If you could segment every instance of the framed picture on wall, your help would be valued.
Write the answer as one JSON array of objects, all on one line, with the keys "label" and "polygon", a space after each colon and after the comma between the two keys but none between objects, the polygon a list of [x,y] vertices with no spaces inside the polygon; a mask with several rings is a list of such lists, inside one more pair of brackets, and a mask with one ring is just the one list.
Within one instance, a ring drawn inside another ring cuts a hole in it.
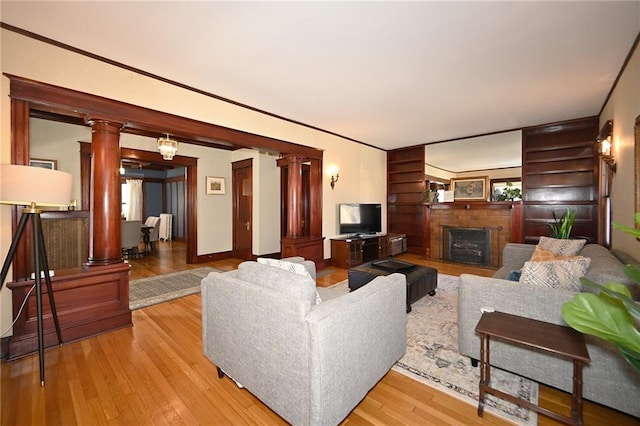
[{"label": "framed picture on wall", "polygon": [[31,166],[44,168],[52,170],[57,170],[57,160],[36,159],[32,158],[30,161],[29,165]]},{"label": "framed picture on wall", "polygon": [[225,179],[222,177],[218,177],[206,176],[206,195],[221,195],[225,194]]},{"label": "framed picture on wall", "polygon": [[486,200],[488,187],[487,182],[487,176],[482,177],[478,177],[455,179],[451,179],[451,187],[454,193],[454,200]]}]

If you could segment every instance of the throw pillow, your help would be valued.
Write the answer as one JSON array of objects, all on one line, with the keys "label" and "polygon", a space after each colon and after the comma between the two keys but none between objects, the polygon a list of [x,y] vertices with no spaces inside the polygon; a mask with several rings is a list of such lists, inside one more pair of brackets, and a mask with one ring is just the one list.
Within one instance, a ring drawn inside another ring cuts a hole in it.
[{"label": "throw pillow", "polygon": [[522,274],[520,278],[521,283],[551,288],[559,288],[580,291],[581,287],[580,278],[586,274],[591,262],[591,258],[582,257],[578,257],[574,259],[539,262],[526,261],[522,269]]},{"label": "throw pillow", "polygon": [[[306,276],[312,279],[311,275],[305,266],[301,263],[292,262],[269,258],[257,258],[257,262],[263,264],[280,268],[299,275]],[[321,298],[319,294],[316,289],[316,304],[322,302]]]},{"label": "throw pillow", "polygon": [[584,246],[587,240],[582,239],[558,239],[542,236],[541,235],[538,245],[543,249],[551,251],[556,255],[565,256],[576,256]]},{"label": "throw pillow", "polygon": [[522,274],[521,270],[511,270],[506,277],[506,280],[518,282],[519,281]]},{"label": "throw pillow", "polygon": [[562,260],[573,259],[579,256],[567,256],[557,255],[550,250],[547,250],[538,245],[535,249],[530,260],[536,262],[556,260]]}]

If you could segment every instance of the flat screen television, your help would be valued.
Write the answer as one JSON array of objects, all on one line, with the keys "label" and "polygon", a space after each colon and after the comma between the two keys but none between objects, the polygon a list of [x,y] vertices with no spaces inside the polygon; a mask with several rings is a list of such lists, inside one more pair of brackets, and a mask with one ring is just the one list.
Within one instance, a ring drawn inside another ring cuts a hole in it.
[{"label": "flat screen television", "polygon": [[374,234],[382,231],[382,208],[381,204],[369,203],[371,204],[357,203],[346,203],[338,205],[338,212],[339,234]]}]

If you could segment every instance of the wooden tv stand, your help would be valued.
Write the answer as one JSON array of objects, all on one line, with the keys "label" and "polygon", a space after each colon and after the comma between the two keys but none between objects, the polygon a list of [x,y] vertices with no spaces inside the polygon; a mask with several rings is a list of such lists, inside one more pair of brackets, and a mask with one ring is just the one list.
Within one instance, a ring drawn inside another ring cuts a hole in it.
[{"label": "wooden tv stand", "polygon": [[405,234],[377,234],[369,236],[337,237],[331,239],[331,247],[332,265],[338,267],[348,269],[354,266],[395,255],[407,251],[407,240]]}]

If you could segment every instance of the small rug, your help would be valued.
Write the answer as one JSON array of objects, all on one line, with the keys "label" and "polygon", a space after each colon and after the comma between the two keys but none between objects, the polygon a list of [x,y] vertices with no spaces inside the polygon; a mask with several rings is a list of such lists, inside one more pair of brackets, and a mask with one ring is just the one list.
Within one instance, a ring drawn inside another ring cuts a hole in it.
[{"label": "small rug", "polygon": [[129,301],[130,309],[134,310],[193,294],[200,292],[201,280],[211,272],[219,270],[209,267],[200,268],[160,275],[131,281],[129,287]]},{"label": "small rug", "polygon": [[[438,284],[436,296],[426,296],[412,304],[412,312],[407,315],[407,347],[405,355],[397,362],[393,369],[412,378],[477,406],[479,377],[479,367],[472,367],[469,359],[458,352],[458,334],[457,317],[458,295],[458,277],[438,273]],[[491,374],[492,386],[535,403],[538,399],[538,387],[537,383],[508,372],[492,367]],[[489,394],[485,399],[485,410],[489,411],[517,424],[526,425],[537,425],[537,413],[497,398]],[[346,280],[331,287],[318,289],[321,296],[325,301],[349,292]]]}]

